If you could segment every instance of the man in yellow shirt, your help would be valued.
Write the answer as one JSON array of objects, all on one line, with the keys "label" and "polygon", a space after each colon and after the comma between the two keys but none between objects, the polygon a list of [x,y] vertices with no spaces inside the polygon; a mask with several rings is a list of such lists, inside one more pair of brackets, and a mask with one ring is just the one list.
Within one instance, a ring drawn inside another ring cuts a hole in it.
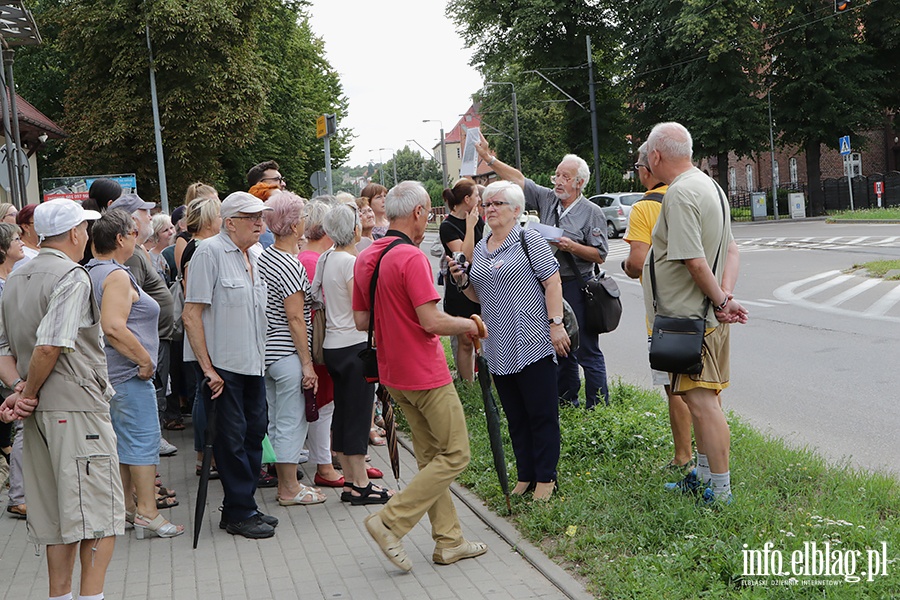
[{"label": "man in yellow shirt", "polygon": [[[623,271],[632,279],[640,279],[644,262],[652,244],[652,232],[661,211],[662,201],[668,187],[653,174],[647,164],[647,146],[646,142],[638,149],[638,158],[634,168],[647,192],[642,199],[635,203],[632,208],[624,240],[630,244],[629,256],[622,262]],[[674,457],[665,467],[680,470],[690,470],[693,460],[691,429],[691,414],[683,398],[672,394],[668,374],[651,369],[653,385],[663,385],[668,400],[669,416],[675,446]],[[650,321],[647,320],[648,339],[651,333]]]}]

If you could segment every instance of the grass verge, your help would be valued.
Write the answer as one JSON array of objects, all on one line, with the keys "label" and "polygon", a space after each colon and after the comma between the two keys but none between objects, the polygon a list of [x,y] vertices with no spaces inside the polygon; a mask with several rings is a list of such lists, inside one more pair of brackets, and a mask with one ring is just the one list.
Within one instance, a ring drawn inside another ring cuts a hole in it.
[{"label": "grass verge", "polygon": [[[498,514],[509,519],[527,539],[584,582],[589,592],[601,598],[662,598],[666,600],[702,598],[900,598],[896,558],[900,542],[900,488],[895,478],[829,465],[813,452],[788,448],[783,442],[764,436],[731,414],[733,505],[715,509],[699,506],[693,497],[664,492],[663,484],[676,478],[660,469],[673,455],[666,403],[660,393],[613,380],[611,406],[589,411],[564,407],[560,412],[562,443],[558,474],[560,490],[549,503],[533,503],[527,498],[513,498],[512,514],[508,513],[493,465],[479,385],[456,383],[466,413],[472,452],[471,463],[458,479]],[[806,561],[808,572],[791,575],[793,557],[804,556],[804,549],[824,551],[828,543],[830,575],[816,574],[815,567]],[[771,543],[765,571],[760,563],[754,576],[746,572],[745,551],[762,551]],[[506,460],[511,482],[515,482],[515,463],[504,420],[503,426]],[[873,575],[875,556],[884,561]],[[780,557],[782,575],[774,571]]]},{"label": "grass verge", "polygon": [[900,260],[881,260],[858,264],[854,264],[849,271],[865,270],[867,276],[881,278],[888,280],[900,280],[900,273],[895,273],[886,277],[889,272],[900,270]]},{"label": "grass verge", "polygon": [[900,219],[900,207],[890,207],[888,208],[879,208],[839,211],[829,211],[828,216],[828,220],[885,220]]}]

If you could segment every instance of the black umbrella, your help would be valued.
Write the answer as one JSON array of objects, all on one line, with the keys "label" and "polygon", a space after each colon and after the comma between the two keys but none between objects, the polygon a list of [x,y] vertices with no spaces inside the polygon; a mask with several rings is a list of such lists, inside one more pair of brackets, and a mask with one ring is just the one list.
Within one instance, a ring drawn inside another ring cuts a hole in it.
[{"label": "black umbrella", "polygon": [[[506,465],[502,439],[499,411],[493,395],[491,378],[488,368],[488,364],[481,351],[481,343],[480,338],[475,338],[474,343],[476,351],[476,361],[479,383],[481,387],[484,404],[485,414],[494,465],[497,472],[501,488],[505,496],[508,510],[511,514],[511,508],[508,475]],[[484,325],[479,316],[474,314],[472,317],[478,325],[480,330],[484,333]]]},{"label": "black umbrella", "polygon": [[376,393],[382,404],[382,416],[384,424],[386,443],[393,473],[399,490],[399,482],[400,466],[396,428],[394,416],[393,399],[387,390],[384,385],[379,384],[378,388]]},{"label": "black umbrella", "polygon": [[201,396],[206,408],[207,425],[205,433],[205,444],[196,501],[194,520],[193,541],[193,549],[197,548],[199,536],[202,525],[207,500],[208,486],[213,456],[213,446],[216,433],[216,403],[211,396],[211,390],[208,385],[210,381],[209,377],[204,377],[201,383]]}]

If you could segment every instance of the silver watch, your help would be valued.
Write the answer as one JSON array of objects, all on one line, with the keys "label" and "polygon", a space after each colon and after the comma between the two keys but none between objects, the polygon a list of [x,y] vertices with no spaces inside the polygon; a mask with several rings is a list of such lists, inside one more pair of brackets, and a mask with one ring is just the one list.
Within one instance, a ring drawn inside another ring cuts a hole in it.
[{"label": "silver watch", "polygon": [[560,325],[563,324],[563,317],[561,316],[557,316],[553,317],[550,317],[549,320],[550,324]]}]

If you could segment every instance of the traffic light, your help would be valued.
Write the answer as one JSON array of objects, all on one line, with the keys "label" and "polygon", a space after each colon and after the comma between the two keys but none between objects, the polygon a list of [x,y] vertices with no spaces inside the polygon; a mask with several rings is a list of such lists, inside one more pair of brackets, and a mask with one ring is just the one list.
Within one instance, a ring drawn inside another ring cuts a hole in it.
[{"label": "traffic light", "polygon": [[834,0],[834,9],[835,13],[844,12],[850,9],[853,0]]}]

